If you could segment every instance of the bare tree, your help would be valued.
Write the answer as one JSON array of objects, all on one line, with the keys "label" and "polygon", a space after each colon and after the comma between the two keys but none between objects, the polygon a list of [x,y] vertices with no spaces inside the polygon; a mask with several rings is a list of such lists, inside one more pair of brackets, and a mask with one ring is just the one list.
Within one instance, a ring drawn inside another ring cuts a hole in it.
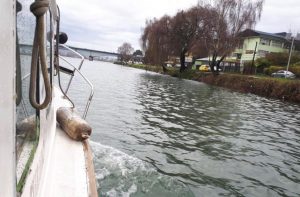
[{"label": "bare tree", "polygon": [[220,64],[236,47],[239,43],[239,34],[245,29],[253,27],[260,18],[264,0],[202,0],[195,6],[187,10],[178,12],[174,17],[165,16],[160,19],[154,19],[146,22],[146,27],[141,37],[143,48],[145,52],[145,61],[160,65],[171,55],[180,57],[180,73],[186,69],[185,62],[185,57],[186,53],[191,52],[200,56],[206,54],[212,57],[210,65],[212,71],[217,74],[219,69]]},{"label": "bare tree", "polygon": [[146,22],[146,27],[141,38],[144,51],[145,51],[145,61],[156,64],[161,65],[167,60],[169,56],[179,56],[181,65],[180,70],[182,72],[186,69],[185,62],[185,57],[186,53],[191,52],[198,54],[203,52],[204,47],[199,47],[201,44],[202,33],[205,23],[204,21],[206,17],[206,10],[199,6],[195,6],[185,11],[178,12],[174,17],[165,16],[158,20],[157,19],[151,20]]},{"label": "bare tree", "polygon": [[198,4],[210,11],[210,19],[207,23],[207,27],[205,30],[205,45],[207,50],[212,58],[210,64],[211,70],[217,74],[219,69],[220,63],[236,48],[239,43],[239,34],[243,31],[248,28],[253,28],[257,21],[260,19],[263,6],[264,0],[209,0],[205,1],[202,1]]},{"label": "bare tree", "polygon": [[126,42],[122,44],[123,45],[118,48],[118,52],[120,55],[121,61],[129,61],[131,58],[132,53],[134,50],[134,49],[131,45],[131,44]]},{"label": "bare tree", "polygon": [[162,17],[162,18],[158,20],[154,18],[153,20],[146,21],[146,28],[145,28],[141,38],[142,43],[142,47],[145,52],[145,61],[152,64],[156,65],[160,65],[163,66],[163,63],[167,60],[170,53],[169,37],[171,17],[167,16],[168,15]]},{"label": "bare tree", "polygon": [[184,11],[178,12],[174,17],[171,24],[170,43],[172,51],[172,54],[180,56],[180,62],[181,66],[179,71],[182,72],[186,69],[185,62],[185,57],[186,53],[201,47],[201,41],[205,24],[206,14],[207,10],[200,6],[196,6]]}]

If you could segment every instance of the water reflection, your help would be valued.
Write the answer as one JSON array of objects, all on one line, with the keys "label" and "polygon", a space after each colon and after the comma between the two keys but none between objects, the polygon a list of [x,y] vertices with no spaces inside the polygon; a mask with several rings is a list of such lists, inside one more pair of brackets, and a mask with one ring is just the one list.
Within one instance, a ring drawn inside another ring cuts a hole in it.
[{"label": "water reflection", "polygon": [[[299,120],[298,107],[276,101],[272,101],[251,95],[247,96],[189,81],[180,81],[158,75],[141,74],[141,83],[137,90],[139,94],[138,98],[144,109],[141,113],[145,124],[153,128],[155,135],[150,132],[140,136],[142,144],[154,145],[156,152],[164,155],[163,159],[153,159],[147,156],[146,160],[156,167],[159,172],[172,176],[180,177],[182,181],[187,181],[193,185],[204,184],[223,189],[217,195],[226,194],[242,195],[246,189],[247,195],[259,195],[258,191],[268,194],[285,195],[291,196],[300,194],[297,186],[300,181],[299,176],[299,171],[292,168],[286,170],[286,165],[295,167],[299,170],[299,145],[297,141],[297,131],[300,127]],[[147,135],[160,136],[150,141]],[[159,137],[166,135],[166,140]],[[249,187],[254,189],[247,189]]]},{"label": "water reflection", "polygon": [[[183,184],[192,191],[194,196],[300,196],[300,147],[299,143],[300,135],[300,106],[250,95],[241,94],[195,82],[177,79],[152,73],[105,63],[89,62],[85,67],[85,73],[95,86],[96,92],[87,120],[92,123],[94,129],[93,140],[112,147],[140,159],[154,168],[159,174],[170,177]],[[156,190],[162,192],[161,187],[149,187],[145,193],[140,190],[143,184],[143,173],[139,172],[129,179],[123,177],[122,181],[115,181],[114,184],[128,181],[136,184],[136,191],[132,196],[145,196]],[[112,181],[110,185],[104,180],[118,179],[116,174],[111,171],[108,179],[98,179],[99,183],[106,186],[102,190],[108,190],[112,188]],[[100,162],[102,156],[95,153],[98,158],[98,170],[103,169],[104,164]],[[171,192],[166,196],[172,196]]]}]

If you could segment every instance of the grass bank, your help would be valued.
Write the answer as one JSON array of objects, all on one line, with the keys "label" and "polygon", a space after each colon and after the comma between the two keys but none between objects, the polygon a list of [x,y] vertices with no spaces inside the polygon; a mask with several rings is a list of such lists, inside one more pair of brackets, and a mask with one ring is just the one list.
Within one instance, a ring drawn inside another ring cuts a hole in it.
[{"label": "grass bank", "polygon": [[203,82],[212,85],[226,88],[231,90],[236,91],[243,93],[250,93],[269,98],[273,98],[291,102],[300,103],[300,80],[295,80],[274,78],[268,77],[254,76],[235,74],[222,74],[215,76],[210,73],[204,73],[197,71],[193,70],[189,70],[181,74],[176,68],[168,68],[168,71],[164,73],[162,67],[146,65],[125,65],[134,68],[142,69],[155,72],[169,75],[175,77],[192,80]]}]

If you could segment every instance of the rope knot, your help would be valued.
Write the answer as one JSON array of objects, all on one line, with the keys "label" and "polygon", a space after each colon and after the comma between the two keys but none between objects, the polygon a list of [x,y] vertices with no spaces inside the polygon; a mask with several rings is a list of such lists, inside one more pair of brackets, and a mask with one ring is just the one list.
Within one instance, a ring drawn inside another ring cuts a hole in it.
[{"label": "rope knot", "polygon": [[49,7],[49,0],[39,0],[41,1],[36,1],[30,5],[30,9],[33,14],[37,17],[39,17],[43,15],[48,11]]}]

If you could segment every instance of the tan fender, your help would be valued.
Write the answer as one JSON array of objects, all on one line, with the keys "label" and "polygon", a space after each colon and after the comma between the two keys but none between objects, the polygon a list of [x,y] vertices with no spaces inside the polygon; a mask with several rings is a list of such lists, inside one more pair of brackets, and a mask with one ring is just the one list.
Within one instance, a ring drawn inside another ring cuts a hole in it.
[{"label": "tan fender", "polygon": [[60,125],[62,129],[66,132],[71,139],[78,141],[83,141],[87,139],[91,134],[92,129],[87,122],[78,115],[74,109],[65,107],[62,107],[57,110],[57,121]]}]

